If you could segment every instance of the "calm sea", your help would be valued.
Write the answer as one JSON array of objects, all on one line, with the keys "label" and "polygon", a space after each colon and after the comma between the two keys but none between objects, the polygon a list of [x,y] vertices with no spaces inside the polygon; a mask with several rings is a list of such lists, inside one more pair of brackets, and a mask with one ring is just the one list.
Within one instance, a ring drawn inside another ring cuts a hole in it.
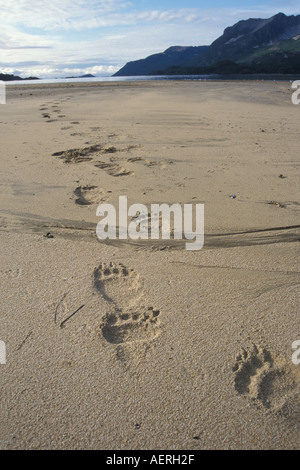
[{"label": "calm sea", "polygon": [[74,78],[64,79],[60,78],[54,79],[49,79],[29,80],[5,82],[7,85],[34,84],[69,83],[92,82],[111,82],[134,81],[143,81],[166,80],[176,80],[199,81],[224,80],[244,80],[263,81],[270,80],[274,81],[278,80],[283,81],[292,81],[300,79],[300,75],[281,75],[277,74],[273,75],[256,75],[253,74],[249,75],[174,75],[152,76],[113,77],[109,76],[105,76],[90,78]]}]

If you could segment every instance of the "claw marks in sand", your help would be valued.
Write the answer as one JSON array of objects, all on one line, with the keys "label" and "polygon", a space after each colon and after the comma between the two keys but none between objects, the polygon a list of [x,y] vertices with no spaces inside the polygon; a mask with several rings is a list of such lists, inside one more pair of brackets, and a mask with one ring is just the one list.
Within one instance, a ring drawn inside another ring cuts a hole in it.
[{"label": "claw marks in sand", "polygon": [[142,282],[139,275],[132,270],[130,270],[124,265],[111,262],[110,264],[102,263],[94,270],[94,285],[105,300],[115,305],[116,309],[125,308],[135,303],[142,295]]},{"label": "claw marks in sand", "polygon": [[235,374],[235,388],[238,393],[250,399],[261,408],[277,412],[294,423],[297,423],[300,428],[299,412],[300,414],[300,375],[298,370],[293,365],[288,363],[281,358],[272,354],[265,348],[254,345],[252,350],[243,349],[241,353],[237,356],[233,371]]},{"label": "claw marks in sand", "polygon": [[101,326],[101,330],[104,337],[108,342],[115,344],[138,341],[148,341],[156,337],[158,333],[158,320],[159,310],[153,310],[153,307],[148,307],[148,309],[143,310],[143,308],[130,310],[126,313],[118,312],[106,315]]},{"label": "claw marks in sand", "polygon": [[102,263],[94,270],[94,285],[97,290],[110,307],[110,311],[106,313],[100,326],[100,330],[104,338],[109,342],[113,344],[119,344],[139,342],[147,342],[157,337],[160,332],[160,311],[151,306],[147,307],[145,301],[145,294],[142,281],[139,275],[121,264],[110,263],[108,264]]}]

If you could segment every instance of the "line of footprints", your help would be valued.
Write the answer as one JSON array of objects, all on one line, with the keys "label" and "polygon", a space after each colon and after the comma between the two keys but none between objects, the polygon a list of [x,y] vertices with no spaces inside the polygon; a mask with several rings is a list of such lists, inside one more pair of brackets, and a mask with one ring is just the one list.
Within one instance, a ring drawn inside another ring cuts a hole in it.
[{"label": "line of footprints", "polygon": [[[110,343],[116,345],[120,348],[128,343],[147,343],[156,338],[160,333],[160,310],[148,305],[142,279],[133,269],[129,269],[122,264],[102,263],[94,269],[93,283],[95,288],[102,298],[106,306],[106,311],[99,328],[99,333]],[[266,410],[278,412],[282,416],[289,420],[296,428],[300,428],[300,372],[283,358],[273,354],[268,349],[253,344],[252,348],[242,350],[238,356],[232,370],[234,374],[234,384],[236,392],[240,395],[251,400],[255,405]]]},{"label": "line of footprints", "polygon": [[[160,311],[145,303],[145,294],[140,276],[122,264],[111,263],[102,263],[94,271],[94,285],[108,306],[108,310],[103,319],[100,330],[104,338],[110,343],[117,344],[140,341],[148,341],[157,337],[160,332]],[[251,350],[243,350],[241,354],[237,356],[235,365],[232,370],[235,374],[235,388],[238,394],[243,395],[265,409],[278,412],[296,426],[300,426],[299,413],[300,399],[300,377],[298,371],[279,357],[273,355],[265,348],[254,345]]]}]

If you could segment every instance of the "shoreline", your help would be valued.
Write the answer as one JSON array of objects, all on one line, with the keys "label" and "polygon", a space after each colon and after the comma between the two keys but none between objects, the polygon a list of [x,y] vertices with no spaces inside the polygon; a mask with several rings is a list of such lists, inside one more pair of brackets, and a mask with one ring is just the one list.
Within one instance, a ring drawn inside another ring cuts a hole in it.
[{"label": "shoreline", "polygon": [[[163,76],[158,76],[158,78],[150,77],[152,78],[126,77],[107,77],[108,80],[95,79],[90,81],[86,80],[74,79],[74,81],[67,81],[68,79],[51,79],[51,83],[46,81],[49,79],[43,79],[35,80],[34,83],[30,83],[30,80],[18,81],[4,81],[3,83],[10,88],[15,89],[21,86],[21,89],[28,88],[32,89],[37,88],[42,88],[46,87],[53,88],[62,87],[60,88],[86,87],[115,86],[120,86],[124,84],[128,86],[136,85],[140,86],[146,83],[156,83],[160,85],[185,82],[208,83],[241,83],[245,84],[256,83],[290,83],[297,80],[300,80],[300,75],[293,75],[281,76],[281,78],[276,77],[276,75],[264,76],[262,74],[261,78],[257,77],[250,78],[248,75],[247,78],[226,78],[226,76],[210,78],[197,78],[197,76],[190,78],[181,78],[173,77],[163,78]],[[57,84],[56,82],[52,80],[57,80]]]}]

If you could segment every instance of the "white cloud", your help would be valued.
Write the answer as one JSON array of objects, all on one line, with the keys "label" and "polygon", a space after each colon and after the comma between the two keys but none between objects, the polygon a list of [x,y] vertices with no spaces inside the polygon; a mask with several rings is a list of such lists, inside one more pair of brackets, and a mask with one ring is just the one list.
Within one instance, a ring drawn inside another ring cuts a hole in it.
[{"label": "white cloud", "polygon": [[77,29],[77,25],[87,20],[91,20],[110,13],[127,7],[130,4],[121,0],[35,0],[17,0],[9,2],[6,0],[0,0],[0,4],[1,18],[4,24],[8,24],[13,23],[17,25],[23,25],[30,28],[40,28],[46,30],[67,30],[71,28]]},{"label": "white cloud", "polygon": [[[153,10],[137,11],[133,9],[131,4],[123,0],[21,0],[11,1],[0,0],[1,19],[4,25],[12,25],[30,28],[38,28],[46,31],[78,31],[106,26],[135,25],[142,23],[160,22],[164,23],[175,22],[202,22],[204,16],[218,15],[221,22],[224,17],[235,16],[245,15],[266,13],[271,14],[278,12],[279,5],[275,8],[245,9],[234,10],[228,8],[212,9],[186,8],[163,10]],[[289,13],[294,11],[294,7],[286,7],[282,8]]]},{"label": "white cloud", "polygon": [[[22,76],[35,75],[43,77],[75,75],[87,73],[100,74],[112,73],[129,61],[138,59],[163,50],[173,45],[199,45],[208,44],[221,35],[224,29],[242,19],[253,17],[269,17],[281,10],[288,14],[296,14],[295,6],[284,6],[278,2],[275,8],[247,9],[205,9],[189,8],[135,11],[130,3],[125,0],[16,0],[10,2],[0,0],[1,23],[0,54],[0,69],[10,71],[19,70]],[[30,64],[25,67],[24,62]]]}]

